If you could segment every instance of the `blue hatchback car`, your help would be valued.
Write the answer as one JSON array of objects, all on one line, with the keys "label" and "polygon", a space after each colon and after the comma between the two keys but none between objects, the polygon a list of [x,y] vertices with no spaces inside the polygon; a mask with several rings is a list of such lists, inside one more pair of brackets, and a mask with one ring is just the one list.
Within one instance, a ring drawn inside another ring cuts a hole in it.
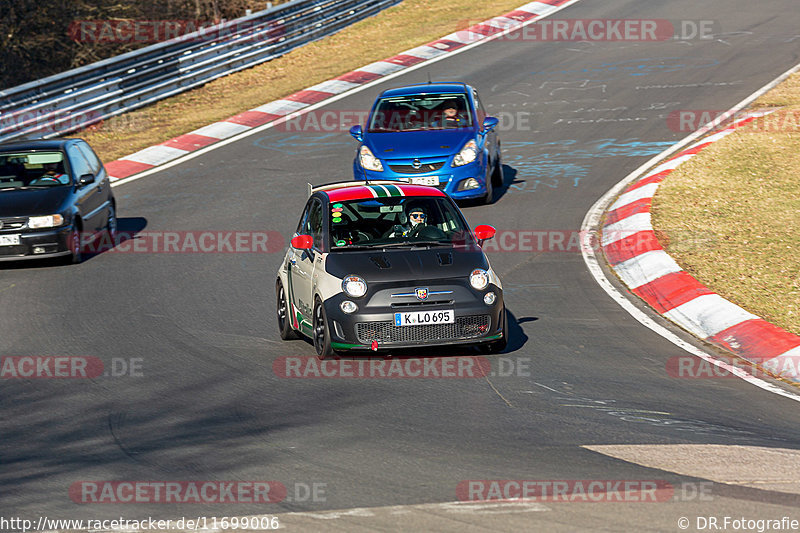
[{"label": "blue hatchback car", "polygon": [[490,204],[493,197],[493,187],[503,184],[500,143],[495,132],[499,119],[487,116],[476,90],[465,83],[435,82],[390,89],[380,94],[372,108],[365,128],[357,124],[349,132],[360,143],[354,162],[354,179],[359,180],[401,180],[413,183],[438,187],[456,200],[476,199]]}]

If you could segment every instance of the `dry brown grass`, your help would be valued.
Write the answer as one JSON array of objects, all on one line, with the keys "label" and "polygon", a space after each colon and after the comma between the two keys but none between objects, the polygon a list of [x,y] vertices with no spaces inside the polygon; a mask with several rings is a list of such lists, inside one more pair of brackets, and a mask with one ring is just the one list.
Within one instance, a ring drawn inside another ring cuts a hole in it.
[{"label": "dry brown grass", "polygon": [[[744,127],[708,148],[672,173],[659,189],[654,201],[653,224],[669,236],[667,250],[682,267],[715,291],[744,308],[796,334],[800,334],[800,197],[800,75],[796,74],[758,100],[754,107],[781,107],[773,115]],[[691,246],[692,236],[710,234],[717,235],[712,245]]]},{"label": "dry brown grass", "polygon": [[400,4],[356,24],[338,33],[259,66],[217,80],[202,87],[112,119],[104,123],[72,135],[84,138],[94,147],[103,161],[111,161],[139,150],[290,94],[375,61],[381,60],[413,47],[426,43],[485,19],[508,12],[523,4],[522,0],[494,0],[490,2],[477,2],[466,0],[406,0]]}]

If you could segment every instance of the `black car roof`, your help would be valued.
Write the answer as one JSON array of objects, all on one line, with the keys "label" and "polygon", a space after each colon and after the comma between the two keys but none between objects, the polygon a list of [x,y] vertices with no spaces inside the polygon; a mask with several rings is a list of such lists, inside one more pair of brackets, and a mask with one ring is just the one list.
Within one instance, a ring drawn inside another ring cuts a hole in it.
[{"label": "black car roof", "polygon": [[67,145],[80,140],[75,138],[63,138],[59,139],[43,139],[25,140],[13,141],[5,143],[0,143],[0,151],[19,150],[64,150]]}]

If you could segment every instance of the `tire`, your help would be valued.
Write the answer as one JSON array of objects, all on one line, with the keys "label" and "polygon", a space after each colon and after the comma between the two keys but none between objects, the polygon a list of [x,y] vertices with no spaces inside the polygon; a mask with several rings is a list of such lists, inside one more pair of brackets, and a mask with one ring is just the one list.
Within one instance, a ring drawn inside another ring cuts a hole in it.
[{"label": "tire", "polygon": [[290,315],[290,309],[285,291],[282,283],[279,279],[276,283],[276,311],[278,327],[281,339],[284,340],[294,340],[300,338],[296,331],[292,328],[289,313]]},{"label": "tire", "polygon": [[67,245],[70,252],[71,252],[66,261],[69,264],[78,264],[82,262],[83,258],[81,238],[81,225],[76,221],[71,228],[69,233]]},{"label": "tire", "polygon": [[502,352],[507,347],[508,337],[507,314],[505,308],[501,311],[502,319],[502,328],[503,336],[502,338],[480,346],[481,352],[487,354],[496,354]]},{"label": "tire", "polygon": [[502,168],[502,162],[500,150],[500,144],[498,143],[497,155],[496,159],[495,166],[492,173],[492,180],[494,185],[500,187],[504,184],[504,176]]},{"label": "tire", "polygon": [[333,356],[335,353],[332,347],[330,332],[324,307],[320,299],[316,297],[314,306],[312,326],[312,339],[317,354],[320,359],[324,359]]},{"label": "tire", "polygon": [[493,179],[491,175],[487,173],[487,176],[485,180],[486,193],[485,196],[480,199],[480,203],[484,205],[488,205],[492,203],[493,197],[494,195],[492,183]]},{"label": "tire", "polygon": [[113,247],[117,244],[118,227],[115,206],[112,204],[109,208],[109,212],[106,226],[105,230],[108,238],[110,242],[110,246]]}]

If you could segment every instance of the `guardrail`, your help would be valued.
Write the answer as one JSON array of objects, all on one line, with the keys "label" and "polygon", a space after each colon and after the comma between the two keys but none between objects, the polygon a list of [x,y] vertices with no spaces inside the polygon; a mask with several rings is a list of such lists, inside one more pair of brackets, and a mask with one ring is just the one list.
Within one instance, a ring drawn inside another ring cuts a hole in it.
[{"label": "guardrail", "polygon": [[403,0],[295,0],[255,14],[226,22],[183,36],[26,84],[0,91],[0,142],[17,139],[59,136],[204,84],[223,76],[271,60],[299,47],[336,32],[349,25],[398,3]]}]

